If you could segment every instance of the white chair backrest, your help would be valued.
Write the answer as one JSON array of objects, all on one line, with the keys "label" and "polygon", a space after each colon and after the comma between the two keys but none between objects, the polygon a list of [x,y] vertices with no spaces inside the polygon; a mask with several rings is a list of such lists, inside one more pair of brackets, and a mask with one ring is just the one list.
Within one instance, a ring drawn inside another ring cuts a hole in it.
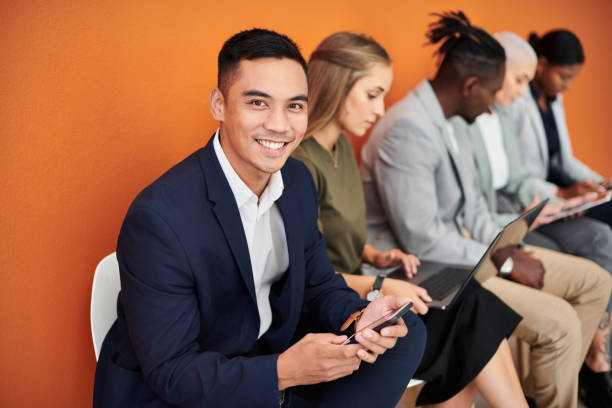
[{"label": "white chair backrest", "polygon": [[92,289],[90,312],[91,327],[93,343],[96,359],[97,361],[104,338],[117,317],[117,299],[120,289],[119,267],[117,262],[116,253],[112,253],[101,260],[96,268],[93,280]]},{"label": "white chair backrest", "polygon": [[412,378],[407,386],[407,388],[410,388],[415,387],[423,383],[424,381],[419,379],[413,378],[413,380]]}]

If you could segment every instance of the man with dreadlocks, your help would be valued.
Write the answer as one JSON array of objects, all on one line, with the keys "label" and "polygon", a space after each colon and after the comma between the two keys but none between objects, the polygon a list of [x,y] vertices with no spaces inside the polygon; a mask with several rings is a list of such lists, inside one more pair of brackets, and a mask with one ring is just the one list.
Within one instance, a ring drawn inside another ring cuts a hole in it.
[{"label": "man with dreadlocks", "polygon": [[[472,25],[462,12],[437,14],[439,20],[431,24],[427,34],[430,44],[441,44],[437,52],[441,64],[433,79],[423,81],[380,120],[362,151],[362,174],[367,202],[369,243],[382,250],[396,247],[407,250],[425,260],[475,265],[499,230],[489,214],[483,197],[475,189],[471,151],[465,128],[465,122],[471,123],[493,103],[495,94],[502,86],[505,73],[505,53],[503,47],[485,31]],[[611,287],[610,277],[605,270],[588,260],[535,247],[514,250],[507,262],[495,262],[501,274],[487,280],[483,285],[524,317],[514,334],[530,346],[530,371],[523,384],[525,393],[534,399],[537,407],[577,407],[577,374],[607,302]]]}]

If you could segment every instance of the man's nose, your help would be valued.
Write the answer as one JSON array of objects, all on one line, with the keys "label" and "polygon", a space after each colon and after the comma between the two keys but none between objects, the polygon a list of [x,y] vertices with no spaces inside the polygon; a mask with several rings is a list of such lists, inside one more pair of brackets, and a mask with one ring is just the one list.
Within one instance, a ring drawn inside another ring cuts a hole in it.
[{"label": "man's nose", "polygon": [[264,124],[264,128],[267,130],[278,133],[283,133],[289,131],[289,122],[287,117],[287,113],[283,108],[278,108],[272,110]]}]

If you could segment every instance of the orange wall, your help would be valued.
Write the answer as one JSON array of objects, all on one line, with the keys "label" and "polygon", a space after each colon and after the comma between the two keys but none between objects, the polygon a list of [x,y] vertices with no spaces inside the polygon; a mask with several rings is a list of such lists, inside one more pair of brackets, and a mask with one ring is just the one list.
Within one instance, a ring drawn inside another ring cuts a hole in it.
[{"label": "orange wall", "polygon": [[394,103],[432,70],[431,48],[421,48],[429,12],[460,7],[478,24],[490,30],[511,29],[523,35],[533,28],[570,27],[579,33],[587,52],[587,65],[566,100],[576,154],[605,174],[612,175],[607,123],[598,121],[608,114],[606,95],[612,95],[612,81],[609,76],[612,3],[602,0],[579,4],[569,0],[495,2],[486,1],[395,1],[377,2],[360,0],[292,2],[120,1],[3,1],[0,7],[0,216],[2,291],[0,299],[0,407],[81,407],[90,405],[95,364],[89,331],[89,304],[91,280],[96,262],[113,250],[123,215],[135,194],[170,166],[203,144],[216,127],[208,112],[207,96],[216,79],[216,55],[224,39],[241,29],[258,26],[280,30],[297,40],[306,56],[326,34],[342,29],[370,33],[388,49],[395,62],[395,81],[387,102]]}]

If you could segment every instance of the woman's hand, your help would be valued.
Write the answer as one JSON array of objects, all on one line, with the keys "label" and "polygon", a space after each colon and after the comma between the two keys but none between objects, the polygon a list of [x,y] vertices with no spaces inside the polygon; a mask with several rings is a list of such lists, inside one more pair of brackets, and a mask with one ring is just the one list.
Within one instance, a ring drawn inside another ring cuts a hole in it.
[{"label": "woman's hand", "polygon": [[406,253],[398,249],[392,249],[384,252],[378,252],[374,255],[372,264],[376,267],[382,269],[402,265],[405,271],[408,279],[409,279],[416,275],[421,261],[414,255]]},{"label": "woman's hand", "polygon": [[413,301],[413,307],[410,309],[417,314],[425,314],[428,312],[428,308],[425,302],[431,302],[432,300],[425,289],[411,283],[401,280],[391,278],[387,278],[383,280],[382,290],[385,295],[392,295],[398,297],[406,297]]}]

